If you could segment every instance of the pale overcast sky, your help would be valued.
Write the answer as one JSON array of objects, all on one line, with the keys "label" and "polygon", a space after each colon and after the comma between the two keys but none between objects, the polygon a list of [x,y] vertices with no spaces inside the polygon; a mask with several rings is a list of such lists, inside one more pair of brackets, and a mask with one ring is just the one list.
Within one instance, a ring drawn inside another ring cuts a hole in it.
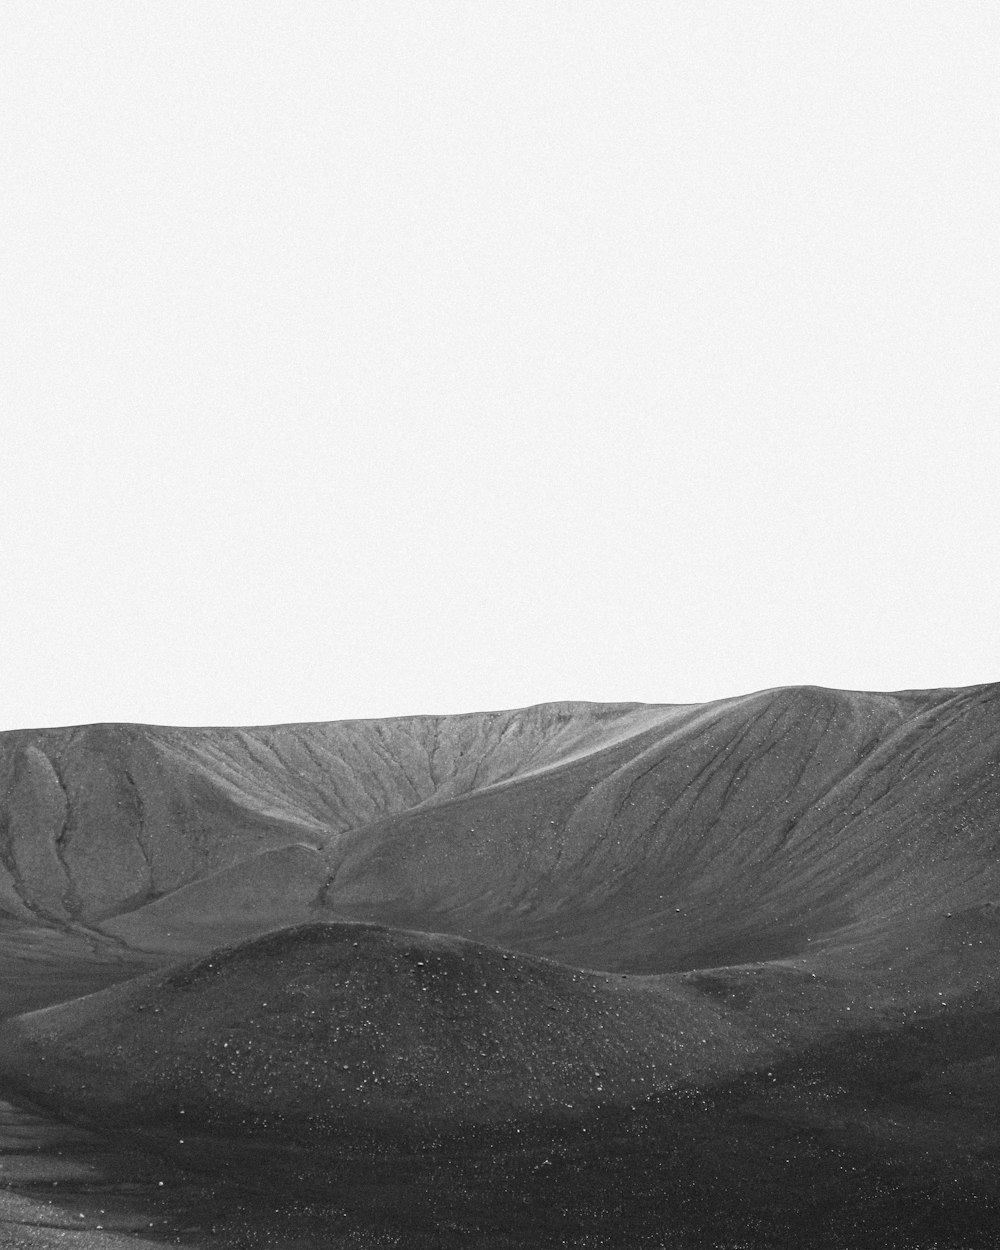
[{"label": "pale overcast sky", "polygon": [[120,720],[184,724],[255,723],[490,709],[561,699],[692,703],[795,682],[875,690],[1000,680],[1000,233],[1000,5],[913,0],[404,3],[6,0],[0,15],[0,334],[0,728]]}]

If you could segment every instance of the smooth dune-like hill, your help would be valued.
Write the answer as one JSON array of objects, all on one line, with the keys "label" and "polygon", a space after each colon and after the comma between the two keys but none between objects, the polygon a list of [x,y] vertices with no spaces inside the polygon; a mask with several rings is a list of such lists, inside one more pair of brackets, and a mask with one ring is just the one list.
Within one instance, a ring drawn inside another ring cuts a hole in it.
[{"label": "smooth dune-like hill", "polygon": [[[0,1090],[210,1168],[219,1142],[238,1143],[250,1172],[285,1160],[283,1176],[379,1204],[437,1190],[438,1210],[480,1209],[493,1192],[551,1212],[583,1178],[603,1175],[597,1141],[625,1162],[615,1183],[651,1237],[665,1216],[717,1236],[758,1219],[783,1185],[803,1213],[861,1203],[879,1231],[918,1227],[921,1211],[1000,1215],[1000,685],[884,694],[789,687],[698,706],[557,704],[501,713],[233,730],[106,726],[0,735],[0,1015]],[[737,1194],[727,1225],[684,1194]],[[619,1219],[605,1194],[587,1219]],[[503,1179],[483,1160],[505,1158]],[[961,1245],[977,1245],[974,1219]]]},{"label": "smooth dune-like hill", "polygon": [[406,1129],[414,1120],[436,1127],[637,1100],[657,1089],[732,1072],[765,1045],[714,999],[679,981],[585,972],[458,938],[352,923],[291,927],[197,960],[21,1017],[0,1048],[2,1069],[44,1102],[98,1123],[110,1117],[156,1135],[169,1122],[168,1147],[176,1139],[176,1116],[184,1114],[182,1138],[228,1128],[233,1133],[355,1135],[374,1123]]}]

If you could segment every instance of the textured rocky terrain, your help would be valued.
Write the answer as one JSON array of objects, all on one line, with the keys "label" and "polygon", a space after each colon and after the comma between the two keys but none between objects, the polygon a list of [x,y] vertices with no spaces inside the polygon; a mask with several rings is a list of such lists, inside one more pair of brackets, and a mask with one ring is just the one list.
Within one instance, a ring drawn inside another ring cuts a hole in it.
[{"label": "textured rocky terrain", "polygon": [[[139,1151],[218,1193],[187,1221],[189,1245],[304,1245],[995,1246],[1000,1219],[1000,685],[884,694],[793,687],[697,706],[558,704],[500,713],[233,730],[108,725],[0,734],[0,1097]],[[225,1187],[267,1188],[276,1214],[233,1224],[250,1199]]]}]

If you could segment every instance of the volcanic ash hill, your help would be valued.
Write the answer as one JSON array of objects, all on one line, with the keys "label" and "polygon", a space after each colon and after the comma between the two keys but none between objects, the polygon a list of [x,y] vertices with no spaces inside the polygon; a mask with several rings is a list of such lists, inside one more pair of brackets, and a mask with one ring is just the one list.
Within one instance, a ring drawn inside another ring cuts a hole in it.
[{"label": "volcanic ash hill", "polygon": [[0,1034],[0,1071],[34,1100],[75,1118],[164,1140],[207,1133],[295,1137],[365,1132],[375,1124],[400,1129],[461,1124],[635,1102],[657,1090],[721,1077],[763,1050],[762,1043],[708,995],[664,979],[589,973],[456,938],[357,924],[319,924],[286,929],[196,961],[12,1020]]}]

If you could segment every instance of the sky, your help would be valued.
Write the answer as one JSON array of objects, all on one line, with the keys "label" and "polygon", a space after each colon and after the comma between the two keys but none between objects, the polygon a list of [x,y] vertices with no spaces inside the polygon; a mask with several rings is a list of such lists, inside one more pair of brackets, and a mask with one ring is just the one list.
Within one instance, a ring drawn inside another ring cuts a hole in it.
[{"label": "sky", "polygon": [[560,700],[691,703],[794,683],[886,691],[1000,681],[1000,76],[1000,6],[989,3],[775,0],[437,2],[5,0],[0,26],[0,729],[124,720],[178,725],[249,724],[484,710]]}]

